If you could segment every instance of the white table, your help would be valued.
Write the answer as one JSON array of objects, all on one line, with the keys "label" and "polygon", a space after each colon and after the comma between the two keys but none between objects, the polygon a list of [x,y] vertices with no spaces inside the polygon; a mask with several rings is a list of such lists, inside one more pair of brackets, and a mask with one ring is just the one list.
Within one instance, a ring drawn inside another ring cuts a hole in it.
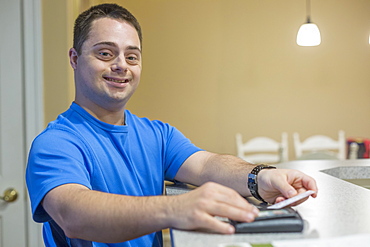
[{"label": "white table", "polygon": [[[320,239],[333,238],[358,234],[370,234],[370,190],[364,188],[345,181],[339,178],[357,179],[355,178],[370,178],[370,159],[364,159],[362,160],[347,160],[343,161],[327,160],[303,160],[287,162],[277,165],[278,168],[292,168],[300,170],[310,175],[316,179],[319,189],[318,197],[315,199],[311,198],[304,203],[294,208],[301,214],[305,222],[305,227],[302,233],[241,234],[227,235],[193,231],[187,231],[171,229],[172,244],[176,247],[190,247],[219,246],[220,243],[239,243],[243,242],[252,243],[267,243],[278,240],[299,239]],[[186,188],[167,187],[167,194],[176,194],[186,192]]]}]

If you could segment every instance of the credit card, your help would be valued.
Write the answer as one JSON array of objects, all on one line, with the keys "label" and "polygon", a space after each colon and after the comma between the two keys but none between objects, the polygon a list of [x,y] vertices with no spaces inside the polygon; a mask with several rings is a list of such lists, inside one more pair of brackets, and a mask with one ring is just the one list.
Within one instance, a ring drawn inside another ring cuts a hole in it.
[{"label": "credit card", "polygon": [[288,199],[287,199],[283,201],[272,205],[267,207],[267,209],[280,209],[285,207],[306,197],[307,197],[315,193],[315,191],[310,190],[305,192]]}]

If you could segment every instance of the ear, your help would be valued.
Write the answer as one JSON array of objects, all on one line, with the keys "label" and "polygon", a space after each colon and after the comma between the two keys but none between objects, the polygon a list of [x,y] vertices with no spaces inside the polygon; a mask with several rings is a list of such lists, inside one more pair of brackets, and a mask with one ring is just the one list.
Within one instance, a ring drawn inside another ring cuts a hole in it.
[{"label": "ear", "polygon": [[69,51],[69,57],[70,63],[72,68],[75,69],[77,68],[77,62],[78,56],[77,51],[73,48],[72,47]]}]

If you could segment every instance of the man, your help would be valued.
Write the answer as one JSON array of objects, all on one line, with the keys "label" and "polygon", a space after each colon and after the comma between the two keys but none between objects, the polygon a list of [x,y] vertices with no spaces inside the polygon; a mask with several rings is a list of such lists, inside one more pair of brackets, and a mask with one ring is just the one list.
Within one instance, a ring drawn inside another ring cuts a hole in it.
[{"label": "man", "polygon": [[[162,122],[139,118],[126,109],[126,104],[138,86],[142,67],[142,36],[139,23],[126,9],[114,4],[103,4],[91,8],[80,15],[76,20],[74,31],[74,43],[69,52],[70,62],[74,72],[76,91],[75,99],[70,108],[49,125],[34,141],[30,151],[26,175],[26,179],[31,200],[34,221],[44,222],[44,239],[46,246],[111,246],[107,243],[121,243],[113,246],[162,246],[161,229],[169,228],[186,229],[205,229],[224,234],[232,234],[235,229],[229,224],[218,220],[212,216],[221,216],[240,221],[252,222],[258,213],[258,209],[246,201],[242,196],[253,196],[272,204],[308,190],[317,190],[316,183],[311,177],[294,170],[273,169],[269,167],[252,165],[234,156],[210,153],[195,146],[175,128]],[[176,180],[201,186],[191,192],[176,196],[162,196],[164,179]],[[252,170],[258,176],[247,185],[247,179]]]}]

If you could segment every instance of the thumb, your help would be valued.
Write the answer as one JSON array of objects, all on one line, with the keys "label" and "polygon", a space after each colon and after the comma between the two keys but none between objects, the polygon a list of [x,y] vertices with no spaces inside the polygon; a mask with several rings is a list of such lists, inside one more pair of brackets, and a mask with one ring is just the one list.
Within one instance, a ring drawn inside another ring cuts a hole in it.
[{"label": "thumb", "polygon": [[298,194],[298,193],[295,188],[288,183],[284,180],[282,180],[278,183],[280,184],[276,184],[276,187],[281,193],[285,198],[290,198]]},{"label": "thumb", "polygon": [[[297,194],[296,190],[292,187],[290,186],[286,186],[286,188],[284,189],[279,190],[283,195],[284,196],[280,196],[276,197],[275,202],[276,203],[278,203],[290,198],[296,195]],[[292,188],[289,188],[290,187]]]}]

